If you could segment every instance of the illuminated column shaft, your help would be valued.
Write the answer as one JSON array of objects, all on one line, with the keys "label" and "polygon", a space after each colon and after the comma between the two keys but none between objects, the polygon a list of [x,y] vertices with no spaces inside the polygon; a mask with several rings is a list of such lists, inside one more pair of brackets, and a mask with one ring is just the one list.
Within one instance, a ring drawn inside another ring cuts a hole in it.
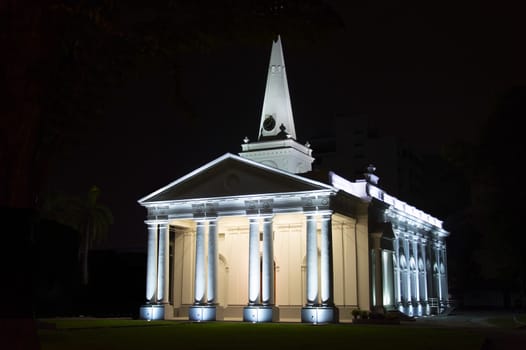
[{"label": "illuminated column shaft", "polygon": [[371,234],[373,239],[374,259],[375,257],[374,266],[374,291],[375,301],[374,306],[378,308],[383,307],[383,297],[382,274],[382,261],[381,242],[382,232],[376,232]]},{"label": "illuminated column shaft", "polygon": [[207,299],[207,303],[212,304],[216,304],[217,292],[217,220],[209,221],[208,244],[208,268]]},{"label": "illuminated column shaft", "polygon": [[318,303],[318,274],[317,243],[316,220],[314,215],[309,214],[307,217],[307,238],[306,243],[307,247],[307,276],[306,280],[307,284],[307,305],[314,305]]},{"label": "illuminated column shaft", "polygon": [[424,267],[422,273],[423,274],[422,281],[422,287],[421,285],[422,293],[421,298],[426,304],[428,301],[428,295],[427,274],[427,267],[426,269],[427,264],[426,247],[425,243],[421,243],[421,256],[423,263]]},{"label": "illuminated column shaft", "polygon": [[442,294],[441,279],[440,262],[441,264],[440,258],[439,247],[434,247],[435,253],[435,257],[437,269],[436,278],[436,296],[440,302],[441,299],[442,301]]},{"label": "illuminated column shaft", "polygon": [[168,303],[168,289],[169,253],[169,236],[168,226],[166,222],[159,224],[158,264],[157,291],[157,298],[158,302],[163,303]]},{"label": "illuminated column shaft", "polygon": [[205,261],[205,221],[197,221],[196,234],[196,246],[195,269],[195,273],[194,304],[203,304],[205,299],[205,286],[206,282]]},{"label": "illuminated column shaft", "polygon": [[258,218],[253,217],[249,219],[249,304],[254,305],[259,303],[260,283],[260,272],[259,249],[259,229]]},{"label": "illuminated column shaft", "polygon": [[147,274],[146,299],[148,303],[156,303],[157,275],[157,253],[158,255],[157,246],[157,223],[148,223],[148,243]]},{"label": "illuminated column shaft", "polygon": [[415,270],[413,271],[414,275],[414,281],[415,285],[413,286],[414,290],[414,297],[417,302],[420,302],[420,298],[419,281],[420,277],[419,275],[419,271],[418,256],[419,258],[418,249],[418,238],[415,238],[412,243],[413,255],[414,255],[415,263]]},{"label": "illuminated column shaft", "polygon": [[395,238],[393,242],[395,254],[396,261],[395,280],[395,299],[397,303],[401,303],[401,281],[400,262],[400,258],[399,237]]},{"label": "illuminated column shaft", "polygon": [[321,255],[320,259],[321,289],[321,303],[325,306],[333,306],[333,265],[332,242],[332,214],[322,214],[320,247]]},{"label": "illuminated column shaft", "polygon": [[442,280],[441,284],[442,290],[442,296],[445,302],[449,303],[448,287],[447,278],[447,260],[446,247],[447,246],[443,245],[441,251],[441,262],[444,267],[444,271],[443,272],[441,271]]},{"label": "illuminated column shaft", "polygon": [[435,280],[434,282],[433,259],[433,245],[432,241],[428,240],[425,245],[425,249],[426,257],[428,265],[426,265],[426,276],[427,286],[428,300],[435,297],[434,290]]},{"label": "illuminated column shaft", "polygon": [[406,264],[407,262],[407,256],[404,247],[404,238],[401,236],[399,239],[400,265],[399,263],[400,273],[401,301],[404,305],[406,303],[408,294],[407,291],[407,263],[404,267],[402,264],[403,260],[402,259],[402,255],[406,260]]},{"label": "illuminated column shaft", "polygon": [[407,302],[411,302],[411,279],[410,262],[410,258],[411,256],[409,250],[409,244],[407,238],[404,238],[403,244],[404,246],[404,254],[406,258],[405,279],[404,283],[406,287],[406,300]]},{"label": "illuminated column shaft", "polygon": [[273,284],[274,281],[273,256],[272,223],[272,217],[263,217],[263,243],[262,266],[262,304],[266,305],[270,305],[274,304],[273,291],[274,291]]}]

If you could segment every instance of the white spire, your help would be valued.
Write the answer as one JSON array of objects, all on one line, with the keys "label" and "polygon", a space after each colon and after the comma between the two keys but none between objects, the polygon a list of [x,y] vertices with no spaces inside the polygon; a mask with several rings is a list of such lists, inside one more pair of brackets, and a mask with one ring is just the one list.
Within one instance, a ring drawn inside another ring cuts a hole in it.
[{"label": "white spire", "polygon": [[280,36],[273,43],[267,79],[263,108],[257,142],[252,142],[247,138],[243,139],[242,152],[238,154],[244,158],[296,174],[311,172],[313,159],[309,143],[303,145],[297,142],[288,87]]},{"label": "white spire", "polygon": [[295,129],[290,98],[287,79],[283,52],[280,35],[273,43],[268,71],[267,80],[260,125],[258,136],[259,141],[262,137],[269,136],[275,136],[284,131],[292,138],[296,139]]}]

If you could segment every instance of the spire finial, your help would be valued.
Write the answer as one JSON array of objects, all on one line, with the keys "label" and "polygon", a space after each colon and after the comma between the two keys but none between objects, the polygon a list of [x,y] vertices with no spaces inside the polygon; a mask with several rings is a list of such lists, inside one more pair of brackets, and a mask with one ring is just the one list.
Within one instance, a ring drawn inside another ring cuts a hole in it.
[{"label": "spire finial", "polygon": [[366,171],[364,174],[365,177],[367,182],[371,184],[376,185],[378,184],[379,178],[374,172],[376,171],[376,167],[372,164],[370,164],[366,167]]}]

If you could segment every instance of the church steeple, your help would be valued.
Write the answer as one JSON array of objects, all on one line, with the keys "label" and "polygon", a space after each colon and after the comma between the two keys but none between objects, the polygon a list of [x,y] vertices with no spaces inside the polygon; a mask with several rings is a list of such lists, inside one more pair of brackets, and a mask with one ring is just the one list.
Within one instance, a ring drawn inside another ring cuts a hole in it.
[{"label": "church steeple", "polygon": [[273,43],[267,77],[267,81],[257,142],[252,142],[246,137],[242,146],[242,151],[239,155],[245,158],[283,170],[297,174],[311,171],[314,159],[311,155],[312,151],[308,142],[304,146],[297,142],[286,74],[283,51],[280,36]]},{"label": "church steeple", "polygon": [[267,76],[267,80],[258,137],[259,140],[280,135],[287,136],[296,139],[295,129],[290,98],[286,73],[285,64],[281,40],[279,34],[277,39],[273,42]]}]

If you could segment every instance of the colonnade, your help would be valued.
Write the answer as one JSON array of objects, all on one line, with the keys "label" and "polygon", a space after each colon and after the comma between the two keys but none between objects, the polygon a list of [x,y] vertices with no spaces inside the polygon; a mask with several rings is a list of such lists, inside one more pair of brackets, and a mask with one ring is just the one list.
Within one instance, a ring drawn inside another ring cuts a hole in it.
[{"label": "colonnade", "polygon": [[445,307],[448,300],[446,266],[446,257],[445,244],[440,241],[427,239],[418,235],[408,234],[397,232],[393,241],[393,249],[395,254],[394,275],[395,275],[394,282],[395,306],[401,311],[408,314],[417,316],[428,315],[432,312],[431,307],[431,300],[437,300],[440,307]]},{"label": "colonnade", "polygon": [[[338,316],[333,299],[332,212],[305,212],[306,228],[306,300],[301,312],[302,322],[312,323],[327,322],[337,322]],[[275,307],[274,287],[273,214],[248,216],[248,258],[248,302],[243,311],[243,320],[249,322],[270,322],[279,320],[279,309]],[[194,301],[189,310],[189,319],[195,321],[207,321],[216,319],[218,262],[217,218],[197,218],[195,222],[195,262],[194,285]],[[169,266],[169,233],[167,221],[147,221],[148,229],[148,246],[146,304],[141,310],[141,318],[160,319],[164,318],[164,306],[168,304]],[[320,239],[318,245],[318,224],[320,228]],[[261,255],[260,252],[260,234],[261,236]]]}]

